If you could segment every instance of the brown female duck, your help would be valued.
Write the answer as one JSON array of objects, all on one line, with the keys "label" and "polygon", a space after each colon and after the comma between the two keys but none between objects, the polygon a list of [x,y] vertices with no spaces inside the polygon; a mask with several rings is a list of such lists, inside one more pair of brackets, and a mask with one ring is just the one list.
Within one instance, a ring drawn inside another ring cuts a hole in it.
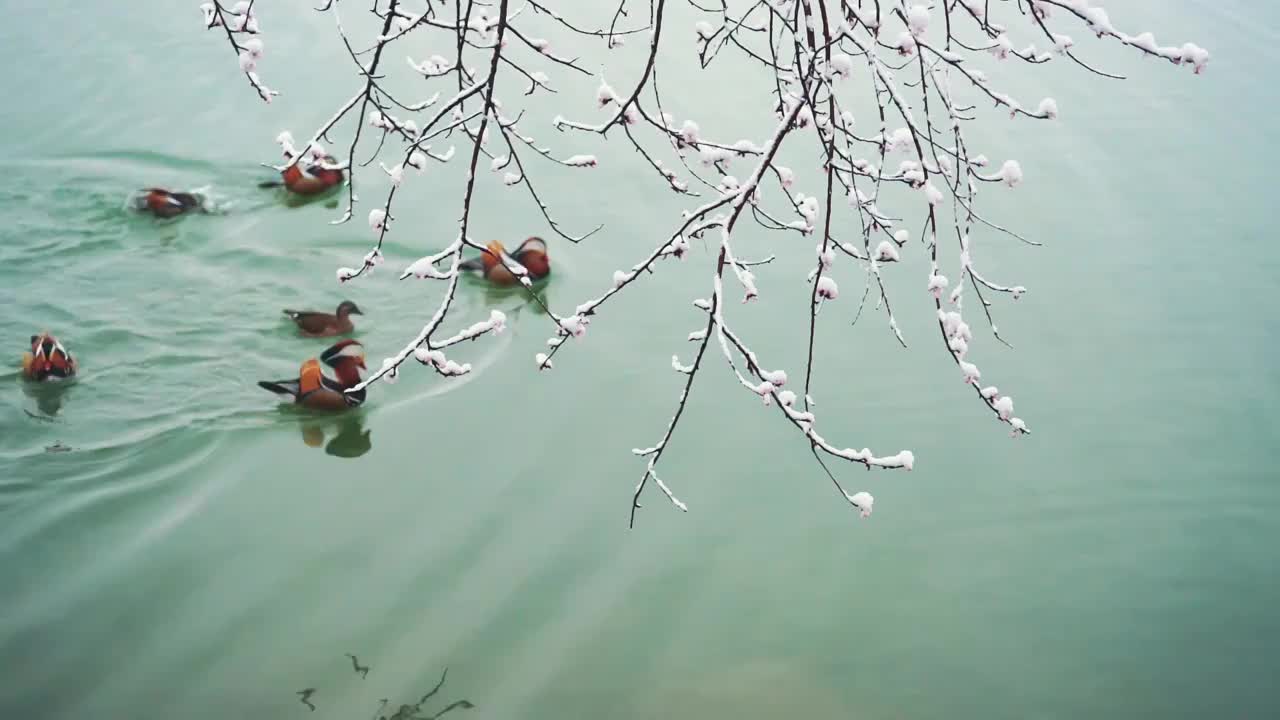
[{"label": "brown female duck", "polygon": [[355,329],[349,316],[355,314],[360,315],[364,314],[353,301],[343,300],[337,307],[334,314],[312,311],[299,311],[286,309],[282,312],[296,324],[303,335],[310,337],[326,337],[349,334]]}]

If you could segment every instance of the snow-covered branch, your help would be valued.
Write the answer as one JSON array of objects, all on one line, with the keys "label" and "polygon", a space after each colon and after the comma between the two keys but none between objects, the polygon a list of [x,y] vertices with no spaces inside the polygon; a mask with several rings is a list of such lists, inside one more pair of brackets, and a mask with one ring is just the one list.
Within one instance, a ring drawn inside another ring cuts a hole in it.
[{"label": "snow-covered branch", "polygon": [[[681,511],[688,508],[656,467],[680,428],[696,379],[719,354],[738,385],[794,426],[842,497],[866,517],[875,500],[867,491],[849,492],[827,462],[841,460],[871,469],[913,469],[916,456],[906,449],[889,455],[845,446],[820,434],[816,403],[824,324],[833,312],[855,323],[870,299],[898,344],[933,334],[900,326],[894,310],[904,302],[929,302],[948,369],[1014,437],[1029,433],[1009,394],[989,383],[977,361],[1008,345],[997,329],[995,299],[1018,300],[1027,288],[981,267],[982,243],[1007,237],[1040,244],[980,212],[980,193],[1014,191],[1032,175],[997,145],[977,151],[967,131],[976,123],[1056,121],[1064,110],[1053,97],[1018,98],[985,75],[975,60],[1007,62],[1026,74],[1062,58],[1100,76],[1118,77],[1083,58],[1070,33],[1084,31],[1201,74],[1210,54],[1194,43],[1160,44],[1152,32],[1123,32],[1094,0],[946,0],[929,4],[897,0],[758,0],[741,4],[689,2],[698,20],[681,28],[679,0],[651,0],[647,18],[637,18],[639,3],[568,4],[555,0],[412,4],[409,0],[347,0],[342,10],[363,2],[381,22],[370,38],[355,38],[343,24],[336,0],[324,0],[316,10],[329,15],[357,74],[356,87],[335,94],[335,109],[299,149],[288,132],[280,135],[286,162],[272,167],[287,175],[300,163],[346,172],[347,206],[337,223],[357,216],[357,184],[386,178],[387,191],[370,203],[366,216],[375,240],[359,261],[336,272],[340,282],[364,277],[382,262],[383,241],[393,232],[415,235],[396,218],[396,204],[414,195],[414,177],[458,156],[466,163],[456,239],[403,268],[401,279],[437,280],[442,293],[422,328],[352,392],[393,380],[410,357],[446,378],[467,374],[471,366],[446,357],[447,348],[502,331],[507,319],[500,313],[445,331],[464,270],[481,265],[525,290],[540,308],[552,336],[534,357],[537,370],[552,370],[554,357],[583,337],[614,298],[675,261],[691,261],[691,240],[702,239],[715,250],[706,286],[691,300],[706,317],[687,336],[697,349],[688,365],[675,354],[669,366],[684,378],[677,405],[655,445],[634,450],[646,463],[632,496],[632,523],[646,489],[654,485]],[[640,229],[655,243],[600,280],[598,293],[564,312],[551,309],[536,291],[534,264],[470,237],[473,221],[477,183],[494,182],[517,190],[559,239],[579,243],[601,228],[569,230],[557,218],[542,173],[590,176],[600,164],[621,162],[614,147],[640,155],[642,175],[688,200],[681,215]],[[808,342],[785,362],[804,363],[802,392],[788,388],[788,373],[765,363],[735,328],[726,283],[741,291],[741,312],[780,278],[764,260],[742,260],[734,249],[741,234],[778,233],[777,254],[803,246],[809,286],[803,310]],[[759,70],[760,115],[772,113],[772,131],[763,137],[733,137],[721,128],[725,108],[672,105],[659,90],[658,73],[671,61],[695,72],[698,66],[735,61]],[[274,97],[255,72],[264,52],[253,2],[213,2],[201,4],[205,27],[223,34],[260,98]],[[593,71],[581,60],[574,43],[600,43],[606,52],[638,37],[645,41],[639,68]],[[396,97],[385,78],[398,70],[427,88],[423,97]],[[553,94],[564,101],[553,118],[518,103],[530,95]],[[597,144],[601,151],[586,155],[533,135],[550,126],[553,137]],[[818,172],[795,172],[782,159],[819,157]],[[595,90],[577,97],[561,92],[586,74]],[[912,256],[929,270],[924,278],[901,278]],[[969,323],[983,318],[995,343],[985,344]],[[844,290],[861,281],[861,302]],[[478,251],[483,264],[462,256]]]}]

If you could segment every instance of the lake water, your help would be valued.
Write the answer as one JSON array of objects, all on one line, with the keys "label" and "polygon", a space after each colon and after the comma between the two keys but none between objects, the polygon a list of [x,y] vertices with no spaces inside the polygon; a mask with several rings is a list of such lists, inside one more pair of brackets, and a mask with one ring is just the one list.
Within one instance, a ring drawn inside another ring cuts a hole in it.
[{"label": "lake water", "polygon": [[[505,310],[509,331],[457,350],[474,374],[451,382],[412,366],[352,415],[324,420],[283,411],[255,381],[286,376],[326,344],[293,335],[281,307],[331,307],[347,296],[366,310],[357,331],[374,364],[407,342],[434,308],[441,285],[394,279],[400,266],[452,240],[459,204],[459,162],[407,180],[384,270],[340,287],[333,269],[359,261],[371,241],[363,221],[335,227],[323,202],[294,207],[258,188],[281,128],[305,137],[359,82],[326,18],[303,2],[258,3],[268,48],[262,76],[284,94],[267,107],[247,88],[223,39],[200,30],[197,3],[150,0],[104,5],[55,0],[6,8],[0,34],[0,148],[0,341],[15,363],[30,333],[50,328],[81,358],[82,378],[56,395],[7,375],[0,401],[0,718],[370,717],[382,698],[411,703],[449,674],[427,711],[466,698],[473,718],[1009,718],[1262,717],[1280,714],[1280,488],[1272,457],[1280,437],[1280,322],[1274,309],[1280,254],[1272,229],[1279,11],[1270,3],[1201,0],[1112,2],[1115,24],[1207,46],[1215,55],[1204,77],[1072,34],[1091,59],[1130,78],[1108,82],[1059,61],[996,75],[1021,98],[1056,97],[1063,117],[1050,125],[989,113],[970,141],[994,159],[1019,158],[1028,178],[1016,191],[986,190],[986,212],[1046,243],[1037,249],[982,231],[976,253],[994,277],[1029,287],[1023,300],[994,307],[1007,350],[975,323],[974,355],[988,379],[1013,395],[1035,434],[1015,440],[973,398],[937,341],[920,244],[884,272],[910,349],[899,348],[875,311],[851,326],[862,282],[854,267],[839,266],[843,295],[821,314],[815,397],[825,437],[890,453],[910,447],[918,460],[913,473],[838,472],[851,487],[876,494],[876,514],[862,521],[836,495],[794,430],[742,391],[713,354],[664,465],[689,514],[652,494],[628,531],[629,496],[643,466],[629,451],[658,440],[680,390],[668,358],[701,323],[689,300],[705,295],[714,255],[699,245],[618,299],[541,375],[532,361],[552,329],[524,297],[463,284],[451,328]],[[542,189],[569,228],[607,227],[579,247],[553,241],[547,301],[562,311],[595,294],[669,232],[680,200],[655,183],[632,150],[551,130],[554,113],[591,119],[594,82],[564,79],[562,95],[531,105],[528,126],[563,153],[600,153],[593,171],[539,166]],[[762,300],[729,313],[760,352],[801,377],[812,242],[742,227],[744,249],[781,255],[758,274]],[[677,115],[762,140],[770,120],[758,68],[691,73],[692,15],[680,8],[661,76]],[[529,198],[486,176],[479,192],[474,235],[512,240],[545,229]],[[163,224],[122,210],[130,191],[150,184],[211,188],[227,211]],[[613,56],[584,44],[585,61],[627,88],[643,48],[635,41]],[[366,202],[386,188],[376,172],[362,174]],[[577,16],[596,22],[608,9],[580,0]],[[373,667],[366,678],[353,673],[347,652]],[[311,686],[312,716],[294,693]],[[814,163],[800,147],[787,162]]]}]

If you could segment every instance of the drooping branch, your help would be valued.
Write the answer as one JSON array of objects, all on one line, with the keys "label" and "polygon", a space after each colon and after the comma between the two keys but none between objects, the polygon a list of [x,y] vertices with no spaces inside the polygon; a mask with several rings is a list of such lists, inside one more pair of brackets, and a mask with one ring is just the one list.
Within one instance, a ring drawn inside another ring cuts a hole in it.
[{"label": "drooping branch", "polygon": [[[564,13],[559,0],[457,0],[424,4],[421,12],[409,11],[407,0],[363,0],[381,22],[376,35],[366,40],[347,35],[335,0],[325,0],[315,10],[330,14],[359,82],[300,149],[285,132],[283,172],[301,161],[348,171],[347,208],[337,222],[350,221],[359,202],[354,175],[365,165],[390,181],[385,194],[372,203],[367,219],[376,239],[357,267],[338,269],[339,281],[363,279],[382,262],[383,243],[392,232],[405,232],[395,217],[396,204],[413,195],[413,176],[460,155],[466,159],[458,233],[452,243],[407,265],[400,278],[443,281],[441,296],[420,331],[352,391],[392,381],[410,356],[445,378],[468,374],[472,366],[446,357],[445,350],[503,329],[507,318],[499,311],[460,329],[443,330],[460,289],[463,252],[486,253],[515,277],[553,329],[534,366],[545,371],[617,297],[672,261],[690,259],[690,241],[701,238],[716,249],[709,290],[693,304],[707,316],[687,338],[698,346],[689,366],[674,355],[670,366],[685,377],[675,411],[655,446],[636,450],[646,464],[631,497],[631,523],[651,482],[681,511],[687,508],[656,468],[680,426],[712,343],[738,384],[800,431],[824,474],[862,515],[870,514],[874,500],[868,492],[849,493],[827,461],[842,460],[874,469],[912,469],[916,458],[909,450],[886,456],[840,446],[820,434],[814,408],[820,382],[815,367],[828,344],[817,339],[851,275],[865,282],[861,302],[844,316],[856,321],[869,299],[902,348],[908,338],[893,312],[902,302],[899,273],[904,255],[920,251],[930,263],[921,288],[929,295],[944,353],[984,407],[1015,436],[1029,432],[1008,394],[982,382],[964,296],[977,303],[995,341],[1008,346],[996,324],[997,299],[1018,299],[1027,289],[979,266],[980,243],[1008,236],[1033,246],[1040,243],[980,211],[986,191],[1017,188],[1024,180],[1022,165],[1011,158],[996,166],[972,146],[967,130],[976,123],[1058,119],[1058,103],[1050,97],[1031,102],[1006,92],[975,67],[978,56],[1009,62],[1028,73],[1061,58],[1111,79],[1080,56],[1068,32],[1079,29],[1201,73],[1210,55],[1196,44],[1160,46],[1151,33],[1126,34],[1089,0],[947,0],[929,5],[896,0],[759,0],[742,4],[687,2],[698,17],[690,34],[677,29],[678,0],[650,0],[646,23],[622,0],[588,22],[586,5]],[[541,172],[588,173],[613,157],[562,152],[529,132],[548,120],[560,133],[634,152],[643,173],[683,198],[694,198],[649,247],[617,271],[595,296],[561,313],[545,304],[525,266],[471,239],[477,184],[491,176],[532,205],[555,236],[575,244],[599,231],[571,232],[557,218]],[[754,272],[770,260],[744,260],[734,251],[736,239],[747,232],[778,233],[780,253],[798,237],[814,237],[806,296],[803,399],[786,387],[787,372],[768,368],[734,326],[725,294],[726,278],[738,285],[747,304],[761,293]],[[764,140],[724,138],[711,107],[679,107],[662,96],[659,70],[683,56],[691,69],[738,61],[755,70],[776,122]],[[263,51],[252,1],[228,5],[216,1],[203,4],[206,28],[221,29],[252,85],[266,102],[274,95],[255,75]],[[637,36],[647,39],[642,66],[615,87],[586,67],[571,43],[603,41],[606,52]],[[548,73],[598,80],[593,106],[605,119],[591,122]],[[430,89],[425,101],[391,92],[385,76],[404,65]],[[567,105],[553,118],[540,117],[497,92],[506,87],[517,100],[546,92]],[[413,35],[415,48],[438,47],[441,53],[387,62],[403,38]],[[779,161],[795,155],[819,157],[818,174],[797,173]],[[939,251],[953,234],[955,265]],[[344,147],[334,161],[324,145]]]}]

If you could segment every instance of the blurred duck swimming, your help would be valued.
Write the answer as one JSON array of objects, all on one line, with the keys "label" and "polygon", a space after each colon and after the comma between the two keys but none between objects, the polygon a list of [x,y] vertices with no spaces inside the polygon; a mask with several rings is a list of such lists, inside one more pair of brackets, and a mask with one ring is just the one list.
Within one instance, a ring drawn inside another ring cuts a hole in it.
[{"label": "blurred duck swimming", "polygon": [[[308,408],[320,410],[343,410],[361,405],[367,396],[364,390],[352,393],[344,392],[361,382],[360,369],[366,368],[363,347],[358,341],[348,339],[335,344],[323,352],[319,359],[311,358],[302,364],[297,378],[277,381],[259,381],[259,386],[274,393],[292,396],[295,403]],[[321,362],[333,369],[335,378],[325,376],[321,367]]]},{"label": "blurred duck swimming", "polygon": [[539,237],[529,237],[514,252],[507,254],[503,244],[498,241],[490,242],[483,253],[478,257],[464,261],[459,266],[462,270],[479,272],[483,278],[496,285],[506,286],[516,284],[518,279],[498,258],[505,254],[508,261],[513,260],[527,269],[532,280],[537,281],[549,275],[550,265],[546,243]]},{"label": "blurred duck swimming", "polygon": [[[283,186],[290,192],[301,195],[316,195],[327,191],[343,182],[344,174],[342,169],[329,166],[338,165],[338,160],[330,155],[325,155],[318,162],[309,156],[302,158],[282,171],[280,181],[269,181],[260,183],[259,187],[266,188]],[[287,149],[284,155],[286,160],[292,161],[295,154]]]},{"label": "blurred duck swimming", "polygon": [[158,217],[167,219],[186,213],[192,210],[205,210],[205,197],[199,193],[169,191],[161,188],[149,188],[140,191],[133,199],[132,203],[135,210],[150,213]]},{"label": "blurred duck swimming", "polygon": [[30,337],[31,350],[22,354],[22,371],[25,378],[39,382],[53,380],[61,380],[73,377],[77,370],[77,362],[56,337],[46,332]]}]

